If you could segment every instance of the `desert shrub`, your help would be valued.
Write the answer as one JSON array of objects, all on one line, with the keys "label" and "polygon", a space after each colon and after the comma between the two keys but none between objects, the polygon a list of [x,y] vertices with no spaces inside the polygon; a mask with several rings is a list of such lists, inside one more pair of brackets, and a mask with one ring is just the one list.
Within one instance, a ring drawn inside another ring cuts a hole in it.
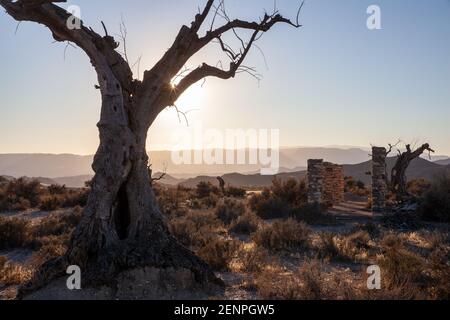
[{"label": "desert shrub", "polygon": [[188,204],[189,208],[193,209],[194,210],[198,210],[202,208],[202,204],[200,200],[198,199],[190,199],[192,200],[188,200]]},{"label": "desert shrub", "polygon": [[371,239],[369,233],[365,231],[361,230],[349,234],[345,236],[345,243],[346,241],[348,247],[353,247],[359,249],[367,249],[370,247],[369,243]]},{"label": "desert shrub", "polygon": [[39,201],[39,196],[41,192],[41,189],[39,181],[33,180],[28,181],[24,178],[20,178],[15,180],[10,181],[7,187],[7,191],[8,195],[16,197],[18,199],[22,198],[28,200],[33,208],[38,205]]},{"label": "desert shrub", "polygon": [[48,187],[47,189],[50,195],[61,195],[66,193],[67,191],[67,189],[65,185],[61,185],[53,184],[49,186]]},{"label": "desert shrub", "polygon": [[250,209],[256,213],[260,218],[265,219],[285,218],[288,217],[291,209],[290,205],[282,199],[277,197],[272,194],[271,190],[266,188],[259,194],[255,194],[251,196],[248,202]]},{"label": "desert shrub", "polygon": [[41,246],[41,248],[33,253],[29,263],[32,266],[37,269],[41,266],[47,262],[56,258],[62,257],[67,251],[67,243],[64,243],[63,238],[53,237],[47,240],[45,244]]},{"label": "desert shrub", "polygon": [[324,281],[324,277],[322,264],[316,260],[306,261],[299,270],[299,274],[301,275],[302,285],[301,290],[298,294],[301,298],[305,299],[314,300],[318,300],[325,297],[323,285]]},{"label": "desert shrub", "polygon": [[328,280],[324,271],[324,267],[322,263],[316,260],[306,260],[295,274],[287,274],[280,272],[275,273],[267,270],[258,275],[255,281],[259,296],[264,299],[287,300],[310,300],[335,299],[339,298],[339,290],[342,291],[346,286],[339,286],[337,289],[338,283],[332,279]]},{"label": "desert shrub", "polygon": [[193,202],[197,203],[196,209],[200,209],[201,205],[200,201],[196,198],[191,196],[193,193],[191,189],[179,185],[176,187],[164,187],[157,183],[154,183],[155,194],[158,200],[158,203],[162,212],[167,215],[181,215],[185,213],[188,207],[194,207]]},{"label": "desert shrub", "polygon": [[441,244],[432,251],[429,257],[429,261],[428,266],[432,280],[432,285],[430,294],[433,298],[441,300],[450,300],[450,268],[449,264],[450,258],[450,252],[449,247]]},{"label": "desert shrub", "polygon": [[219,190],[217,187],[213,186],[211,182],[206,182],[202,181],[198,183],[195,190],[197,198],[201,199],[209,197],[212,194],[219,194]]},{"label": "desert shrub", "polygon": [[220,200],[215,210],[216,215],[224,224],[228,225],[230,224],[244,214],[245,210],[245,206],[239,201],[235,200],[231,198],[226,198]]},{"label": "desert shrub", "polygon": [[161,186],[157,184],[154,184],[155,193],[157,197],[159,206],[163,214],[168,215],[176,214],[180,213],[181,205],[183,201],[180,194],[179,189],[175,188],[166,188]]},{"label": "desert shrub", "polygon": [[450,175],[447,175],[436,178],[432,183],[431,187],[425,194],[422,201],[419,211],[423,219],[429,221],[434,221],[441,222],[450,223]]},{"label": "desert shrub", "polygon": [[218,231],[223,225],[220,220],[218,220],[214,213],[205,211],[206,212],[189,212],[182,216],[169,220],[169,229],[174,236],[184,245],[191,248],[198,248],[203,246],[211,240],[212,238],[217,237]]},{"label": "desert shrub", "polygon": [[329,260],[341,257],[339,249],[335,241],[335,236],[333,233],[327,232],[321,232],[319,235],[317,246],[318,253],[318,257],[322,259],[327,259]]},{"label": "desert shrub", "polygon": [[193,212],[193,211],[185,213],[184,218],[185,218],[193,222],[194,222],[196,230],[206,227],[218,228],[223,226],[222,222],[218,219],[216,214],[214,212],[204,210],[206,211],[201,211]]},{"label": "desert shrub", "polygon": [[195,234],[197,231],[194,222],[186,219],[173,219],[169,221],[169,229],[172,235],[182,244],[187,247],[191,246],[193,242]]},{"label": "desert shrub", "polygon": [[387,289],[404,286],[411,283],[419,282],[422,277],[422,272],[424,269],[424,262],[423,258],[416,254],[407,250],[405,247],[386,247],[383,254],[378,259],[378,264],[383,272],[382,282],[383,281]]},{"label": "desert shrub", "polygon": [[385,235],[380,242],[381,253],[377,258],[377,262],[383,273],[382,281],[383,283],[383,288],[389,291],[393,291],[400,299],[413,298],[418,294],[417,284],[423,280],[423,272],[425,268],[425,260],[419,255],[408,250],[405,246],[402,239],[397,235],[391,232]]},{"label": "desert shrub", "polygon": [[9,260],[4,256],[0,256],[0,270],[7,264],[5,263]]},{"label": "desert shrub", "polygon": [[258,207],[260,205],[261,201],[268,199],[270,196],[270,189],[266,188],[264,188],[262,192],[259,194],[255,193],[250,196],[248,201],[248,205],[251,210],[255,212],[259,212]]},{"label": "desert shrub", "polygon": [[79,223],[80,223],[83,216],[83,208],[79,206],[75,206],[68,212],[67,212],[61,216],[61,219],[63,223],[68,224],[69,228],[73,228],[77,227]]},{"label": "desert shrub", "polygon": [[2,285],[7,286],[24,284],[26,282],[30,280],[34,272],[29,268],[20,264],[8,261],[5,257],[0,257],[0,286]]},{"label": "desert shrub", "polygon": [[349,176],[346,176],[344,179],[345,185],[344,183],[345,192],[349,192],[354,188],[356,187],[356,181],[353,177]]},{"label": "desert shrub", "polygon": [[273,197],[267,190],[262,193],[258,195],[254,195],[250,198],[249,203],[250,208],[262,219],[268,219],[283,218],[288,217],[290,212],[291,208],[288,204],[280,199]]},{"label": "desert shrub", "polygon": [[339,254],[341,258],[346,259],[352,261],[361,260],[367,256],[367,252],[370,248],[370,235],[365,231],[360,230],[346,235],[337,239],[337,246],[339,250]]},{"label": "desert shrub", "polygon": [[266,300],[298,300],[302,299],[301,292],[301,284],[300,280],[297,276],[291,275],[286,275],[282,273],[275,272],[272,270],[265,270],[257,275],[254,282],[258,292],[259,298]]},{"label": "desert shrub", "polygon": [[244,198],[246,195],[246,190],[241,188],[230,186],[228,186],[225,190],[225,195],[228,197],[240,198]]},{"label": "desert shrub", "polygon": [[273,251],[277,251],[284,250],[289,251],[303,249],[307,248],[311,230],[304,224],[292,219],[281,221],[277,221],[271,225],[267,225],[261,228],[253,235],[253,239],[257,245]]},{"label": "desert shrub", "polygon": [[89,189],[69,189],[64,186],[52,185],[46,188],[41,186],[37,180],[33,180],[29,181],[24,178],[10,181],[6,186],[0,186],[0,211],[21,211],[33,208],[38,208],[47,211],[52,211],[61,208],[67,208],[77,206],[84,206],[86,205],[89,192]]},{"label": "desert shrub", "polygon": [[307,202],[307,189],[306,184],[304,180],[299,181],[298,179],[291,178],[284,182],[278,179],[273,179],[271,190],[273,195],[278,198],[294,207],[299,206]]},{"label": "desert shrub", "polygon": [[319,239],[317,245],[318,253],[318,257],[331,260],[332,259],[343,261],[351,261],[362,260],[368,255],[368,251],[370,248],[370,237],[368,233],[360,230],[346,235],[336,235],[326,232],[319,234]]},{"label": "desert shrub", "polygon": [[32,224],[27,220],[22,218],[6,218],[0,217],[0,249],[18,248],[23,247],[36,248],[40,248],[43,244],[45,237],[54,236],[63,236],[68,238],[80,221],[82,217],[82,209],[79,207],[75,207],[70,212],[58,213],[54,213],[44,218],[40,219],[38,223]]},{"label": "desert shrub", "polygon": [[38,207],[40,203],[40,198],[43,193],[47,191],[40,185],[39,181],[35,180],[28,180],[24,178],[19,178],[21,179],[12,180],[5,184],[0,187],[0,211],[21,211],[26,210],[32,208]]},{"label": "desert shrub", "polygon": [[395,229],[407,229],[409,230],[418,229],[424,226],[423,221],[422,221],[419,212],[397,211],[394,212],[390,212],[386,213],[382,216],[381,221],[384,226],[388,228]]},{"label": "desert shrub", "polygon": [[41,219],[40,222],[33,226],[32,231],[34,237],[42,237],[54,235],[54,236],[58,236],[66,233],[70,233],[78,224],[81,220],[82,216],[82,211],[80,207],[78,207],[66,213],[53,213]]},{"label": "desert shrub", "polygon": [[304,222],[308,224],[333,224],[337,222],[334,216],[327,214],[325,209],[319,204],[304,204],[300,206],[291,210],[290,216],[296,220]]},{"label": "desert shrub", "polygon": [[273,258],[271,258],[267,250],[256,246],[248,250],[241,250],[239,254],[239,258],[242,265],[242,271],[247,272],[254,273],[258,273],[263,271],[268,264],[272,262]]},{"label": "desert shrub", "polygon": [[59,205],[63,208],[80,207],[85,207],[87,203],[88,198],[90,191],[90,189],[86,188],[81,188],[83,189],[69,190],[64,194],[60,197],[61,204]]},{"label": "desert shrub", "polygon": [[384,235],[380,242],[380,246],[384,248],[401,248],[404,244],[402,238],[400,237],[396,234],[392,232],[389,232]]},{"label": "desert shrub", "polygon": [[294,209],[302,206],[307,203],[307,191],[306,184],[303,180],[301,181],[291,178],[284,182],[278,179],[273,179],[271,188],[265,188],[261,194],[254,194],[249,200],[249,207],[260,217],[264,219],[284,218],[289,216]]},{"label": "desert shrub", "polygon": [[381,233],[380,228],[378,225],[370,221],[364,224],[358,224],[354,227],[353,228],[353,232],[360,231],[360,230],[364,231],[368,233],[372,239],[377,238],[379,237]]},{"label": "desert shrub", "polygon": [[407,189],[408,193],[417,197],[422,197],[425,193],[430,187],[431,186],[430,182],[424,179],[416,179],[407,182]]},{"label": "desert shrub", "polygon": [[29,232],[30,226],[28,221],[24,219],[20,218],[8,218],[0,217],[0,249],[5,249],[16,248],[24,246],[27,242],[29,238]]},{"label": "desert shrub", "polygon": [[230,227],[230,231],[239,234],[246,234],[248,235],[253,233],[257,231],[260,222],[259,218],[252,212],[248,211],[243,214],[244,215],[239,216],[236,220],[233,221]]},{"label": "desert shrub", "polygon": [[219,202],[219,196],[214,193],[211,193],[209,196],[201,199],[201,206],[207,208],[212,208],[216,207],[218,202]]},{"label": "desert shrub", "polygon": [[49,195],[47,196],[41,197],[40,202],[39,209],[45,211],[53,211],[59,209],[61,206],[61,202],[59,198],[57,196],[53,195]]},{"label": "desert shrub", "polygon": [[345,192],[351,193],[360,196],[367,196],[369,192],[365,185],[361,180],[357,180],[352,177],[345,177],[345,183],[344,188]]},{"label": "desert shrub", "polygon": [[241,245],[240,241],[232,240],[228,240],[221,238],[214,238],[205,245],[196,251],[197,255],[207,263],[215,270],[219,271],[223,271],[228,270],[230,262],[236,257],[238,252]]},{"label": "desert shrub", "polygon": [[0,211],[23,211],[31,208],[32,206],[29,200],[26,199],[21,197],[17,197],[13,195],[8,195],[7,193],[3,193],[0,197]]}]

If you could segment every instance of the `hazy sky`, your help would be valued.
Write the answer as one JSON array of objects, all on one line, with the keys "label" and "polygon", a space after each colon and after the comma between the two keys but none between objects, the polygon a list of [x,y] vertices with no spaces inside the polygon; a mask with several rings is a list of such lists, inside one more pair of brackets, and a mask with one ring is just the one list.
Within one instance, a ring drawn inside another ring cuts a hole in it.
[{"label": "hazy sky", "polygon": [[[191,124],[201,123],[207,128],[279,128],[282,146],[303,146],[388,144],[400,138],[409,142],[430,142],[440,154],[450,154],[450,0],[415,1],[411,0],[308,0],[305,5],[301,17],[303,28],[297,30],[286,26],[277,26],[258,42],[267,60],[267,67],[259,50],[254,50],[246,64],[256,67],[265,78],[259,83],[245,74],[228,81],[209,79],[203,87],[195,86],[178,104],[181,110],[199,109],[188,114]],[[69,47],[64,58],[65,44],[55,43],[46,27],[31,23],[22,23],[15,34],[17,23],[2,11],[0,15],[0,153],[33,152],[90,154],[95,152],[98,142],[97,124],[100,110],[99,92],[93,88],[97,81],[93,69],[83,51]],[[101,33],[101,19],[105,22],[111,34],[117,33],[122,15],[128,30],[128,54],[133,61],[142,54],[141,72],[154,64],[171,44],[181,25],[190,23],[198,9],[206,1],[182,0],[149,1],[145,0],[75,0],[68,3],[81,6],[83,22]],[[175,110],[167,110],[162,113],[150,131],[148,149],[169,148],[173,143],[173,133],[186,127],[185,122],[179,123]],[[229,16],[256,20],[263,12],[263,8],[272,10],[274,1],[250,0],[226,0]],[[367,7],[372,4],[380,5],[382,15],[382,30],[371,31],[366,28]],[[194,67],[204,60],[214,65],[221,56],[216,45],[195,56],[190,65]],[[283,14],[295,18],[299,1],[278,0],[278,8]]]}]

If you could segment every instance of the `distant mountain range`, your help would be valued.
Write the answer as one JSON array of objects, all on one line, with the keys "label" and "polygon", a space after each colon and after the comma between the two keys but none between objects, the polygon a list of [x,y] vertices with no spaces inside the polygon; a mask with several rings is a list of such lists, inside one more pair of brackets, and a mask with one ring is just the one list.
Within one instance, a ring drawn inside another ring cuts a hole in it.
[{"label": "distant mountain range", "polygon": [[[91,166],[93,161],[93,155],[84,156],[68,154],[54,155],[56,154],[0,154],[0,175],[8,175],[16,177],[27,176],[39,177],[38,176],[53,178],[92,175],[93,173]],[[326,159],[332,162],[342,164],[354,164],[369,160],[369,155],[367,150],[355,148],[348,149],[336,148],[282,148],[280,151],[280,159],[279,164],[283,171],[296,171],[306,168],[308,159],[315,158]],[[200,175],[220,175],[237,172],[240,173],[255,173],[260,171],[261,165],[251,165],[247,164],[243,165],[232,165],[226,164],[222,165],[174,164],[172,161],[172,155],[171,151],[153,151],[149,153],[152,164],[152,168],[154,172],[161,171],[165,171],[175,177],[180,178],[194,177]]]},{"label": "distant mountain range", "polygon": [[[93,156],[83,156],[67,154],[58,155],[48,154],[0,154],[0,175],[15,177],[44,177],[38,179],[45,184],[57,183],[71,187],[83,187],[84,183],[92,178],[93,174],[91,167]],[[160,182],[167,185],[173,185],[182,184],[188,186],[194,186],[200,181],[210,181],[216,183],[216,176],[223,176],[227,183],[238,186],[266,186],[271,184],[273,176],[261,176],[259,172],[262,166],[256,165],[176,165],[171,162],[171,151],[155,151],[150,153],[153,171],[158,172],[167,172],[166,176]],[[335,147],[323,148],[300,148],[284,148],[280,150],[280,172],[277,176],[281,179],[292,177],[300,178],[305,176],[308,159],[320,159],[344,165],[345,174],[369,183],[371,177],[365,174],[371,167],[369,152],[361,148],[344,149]],[[422,158],[413,161],[408,171],[409,178],[423,178],[430,179],[444,167],[450,165],[450,159],[440,155],[437,162],[431,162]],[[389,158],[388,163],[389,170],[393,166],[394,158]],[[161,176],[156,172],[155,176]]]},{"label": "distant mountain range", "polygon": [[441,165],[450,165],[450,158],[446,158],[448,159],[439,160],[434,162],[435,163]]},{"label": "distant mountain range", "polygon": [[53,154],[0,154],[0,175],[8,175],[16,177],[26,176],[31,177],[40,177],[38,176],[53,178],[60,177],[86,175],[92,174],[91,164],[92,166],[93,156],[83,156],[68,154],[55,155]]},{"label": "distant mountain range", "polygon": [[[228,185],[251,188],[254,187],[261,187],[270,186],[275,177],[283,181],[284,181],[290,178],[300,179],[305,177],[307,172],[303,170],[304,171],[281,173],[275,176],[262,176],[258,174],[250,175],[245,175],[237,173],[223,175],[222,177]],[[446,166],[431,162],[422,158],[419,158],[412,161],[407,171],[407,176],[408,180],[420,179],[421,178],[431,181],[437,176],[446,172],[450,172],[450,165]],[[347,165],[343,165],[345,175],[362,181],[368,186],[371,182],[371,177],[370,173],[372,165],[371,161],[367,161],[359,164]],[[180,184],[186,187],[195,187],[200,181],[210,182],[217,186],[218,183],[216,177],[202,176],[197,177],[185,180]],[[391,171],[396,161],[396,157],[387,159],[388,174]]]}]

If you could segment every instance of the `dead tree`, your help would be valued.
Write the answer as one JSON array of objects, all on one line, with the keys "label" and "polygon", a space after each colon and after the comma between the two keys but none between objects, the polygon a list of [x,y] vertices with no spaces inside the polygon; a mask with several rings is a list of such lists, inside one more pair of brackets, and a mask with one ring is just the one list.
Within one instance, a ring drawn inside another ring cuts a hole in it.
[{"label": "dead tree", "polygon": [[[35,282],[36,287],[44,284],[53,278],[63,274],[67,265],[79,265],[82,269],[84,282],[107,282],[123,270],[145,266],[161,268],[183,268],[193,271],[198,282],[205,283],[216,279],[210,267],[177,242],[170,234],[164,222],[151,185],[148,169],[148,157],[146,149],[147,132],[159,113],[168,107],[174,106],[177,100],[191,85],[208,77],[230,79],[242,72],[252,73],[253,69],[245,67],[243,63],[252,47],[262,34],[270,30],[277,24],[286,24],[296,28],[300,27],[298,20],[292,21],[284,17],[276,11],[265,15],[257,21],[232,20],[226,15],[222,1],[216,5],[214,0],[208,0],[203,9],[189,26],[183,25],[171,46],[153,68],[144,72],[143,80],[136,80],[126,59],[117,51],[119,44],[109,35],[102,36],[81,23],[81,29],[68,29],[67,22],[71,15],[64,9],[55,4],[66,0],[0,0],[0,4],[14,20],[35,22],[48,27],[56,41],[72,43],[82,49],[88,56],[97,73],[101,98],[101,115],[98,123],[100,143],[93,162],[94,177],[91,191],[82,220],[74,233],[66,255],[45,265]],[[217,42],[222,50],[231,60],[227,70],[204,63],[188,73],[174,86],[173,81],[192,56],[213,42]],[[223,41],[224,34],[234,34],[241,40],[239,51],[235,51]],[[251,33],[247,42],[237,35],[240,29]],[[207,17],[211,17],[212,23],[205,28]],[[224,25],[215,27],[221,16]]]},{"label": "dead tree", "polygon": [[218,180],[219,184],[221,190],[223,195],[225,195],[225,186],[226,184],[223,178],[219,176],[216,179]]},{"label": "dead tree", "polygon": [[426,143],[414,151],[412,151],[411,146],[407,143],[405,152],[398,151],[399,155],[398,156],[395,164],[391,172],[391,179],[389,184],[392,192],[396,195],[397,200],[401,201],[408,197],[406,172],[412,160],[413,160],[419,157],[426,151],[434,153],[434,150],[430,148],[430,144]]}]

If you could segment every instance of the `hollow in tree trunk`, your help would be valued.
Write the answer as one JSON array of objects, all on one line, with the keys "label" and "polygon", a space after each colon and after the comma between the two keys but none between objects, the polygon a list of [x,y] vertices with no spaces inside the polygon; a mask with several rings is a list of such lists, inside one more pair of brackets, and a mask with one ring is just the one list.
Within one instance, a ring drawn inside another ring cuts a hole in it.
[{"label": "hollow in tree trunk", "polygon": [[[67,253],[64,257],[51,261],[44,265],[31,285],[23,290],[34,289],[44,285],[54,278],[64,274],[67,265],[77,265],[81,267],[84,281],[101,284],[114,281],[114,276],[124,270],[148,266],[166,269],[170,268],[191,270],[199,283],[220,282],[206,264],[177,242],[169,232],[157,204],[151,184],[148,167],[148,157],[145,149],[147,132],[159,113],[168,107],[174,107],[177,100],[190,86],[209,77],[224,79],[234,78],[236,74],[244,72],[257,77],[253,68],[245,67],[243,63],[254,43],[276,24],[283,23],[297,28],[301,26],[298,21],[301,5],[295,22],[285,18],[276,11],[272,14],[266,14],[257,21],[230,20],[222,3],[214,4],[215,0],[207,0],[204,8],[189,26],[182,26],[172,45],[152,69],[145,71],[142,80],[134,79],[124,46],[124,56],[117,51],[119,45],[108,33],[103,23],[105,36],[100,36],[91,28],[86,28],[80,20],[79,27],[69,27],[69,22],[79,20],[54,3],[65,0],[0,0],[0,4],[16,21],[32,21],[45,25],[52,33],[55,40],[61,42],[69,42],[81,48],[88,56],[97,73],[102,100],[101,115],[98,125],[100,136],[100,145],[94,159],[93,168],[95,174],[90,195],[82,220],[74,233]],[[187,73],[183,68],[192,56],[215,40],[230,60],[228,69],[219,68],[204,63]],[[222,40],[224,34],[235,35],[242,47],[235,51]],[[211,13],[213,23],[205,34],[200,36],[202,27]],[[247,41],[238,36],[237,30],[249,30],[251,35]],[[218,15],[224,17],[225,21],[223,25],[216,27]]]}]

